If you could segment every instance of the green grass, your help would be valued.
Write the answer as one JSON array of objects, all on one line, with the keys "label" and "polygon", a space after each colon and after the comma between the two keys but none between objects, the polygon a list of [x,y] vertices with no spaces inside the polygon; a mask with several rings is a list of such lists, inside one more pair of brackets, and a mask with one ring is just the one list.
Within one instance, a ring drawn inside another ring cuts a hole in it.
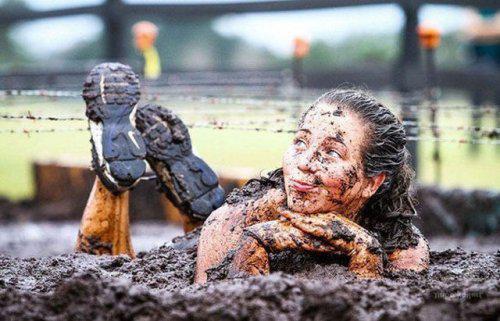
[{"label": "green grass", "polygon": [[[61,160],[89,164],[90,160],[89,132],[59,132],[53,133],[13,134],[0,133],[0,195],[15,199],[27,198],[33,196],[33,184],[32,161],[37,160]],[[191,130],[194,147],[197,153],[215,168],[244,167],[260,170],[268,170],[280,166],[281,157],[291,140],[292,135],[250,131],[195,128]],[[470,144],[441,143],[442,163],[442,185],[448,187],[483,188],[500,189],[500,145],[479,145],[476,152],[471,151]],[[4,101],[0,102],[0,114],[6,113],[15,115],[24,114],[29,110],[33,115],[83,116],[83,104],[76,100],[64,100],[41,102],[28,99],[16,99],[10,106]],[[85,121],[57,122],[22,120],[0,120],[0,131],[5,129],[62,128],[79,128],[88,126]],[[182,107],[197,108],[214,108],[220,111],[213,116],[230,122],[246,120],[262,120],[287,116],[283,114],[264,114],[257,111],[233,114],[229,113],[230,108],[211,105],[207,107],[196,103],[182,103]],[[424,183],[432,183],[434,179],[434,166],[431,158],[433,142],[419,142],[419,164],[418,179]],[[438,124],[448,126],[469,125],[469,113],[462,112],[442,113]],[[207,115],[181,113],[184,120],[190,122],[206,119]],[[444,138],[466,138],[463,132],[446,131]],[[483,121],[483,126],[494,127],[494,118],[489,116]],[[427,123],[427,115],[421,114],[423,121]],[[429,137],[428,131],[423,134]]]}]

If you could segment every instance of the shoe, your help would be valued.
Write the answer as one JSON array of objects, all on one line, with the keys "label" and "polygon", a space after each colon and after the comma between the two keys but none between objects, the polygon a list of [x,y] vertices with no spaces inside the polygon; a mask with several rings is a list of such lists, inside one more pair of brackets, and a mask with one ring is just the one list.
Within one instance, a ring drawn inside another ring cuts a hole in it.
[{"label": "shoe", "polygon": [[108,190],[116,194],[123,192],[131,188],[144,174],[146,167],[146,148],[141,135],[135,128],[135,112],[140,96],[138,77],[129,66],[117,63],[103,63],[93,68],[84,83],[83,98],[86,103],[86,114],[88,118],[91,135],[92,153],[92,167]]},{"label": "shoe", "polygon": [[205,220],[211,212],[221,206],[224,201],[224,191],[219,185],[217,176],[209,166],[201,159],[193,154],[190,136],[187,128],[178,116],[169,110],[153,104],[148,104],[138,109],[136,117],[136,127],[142,134],[147,150],[146,159],[157,175],[161,189],[173,203],[177,207],[183,212],[192,218],[199,220]]}]

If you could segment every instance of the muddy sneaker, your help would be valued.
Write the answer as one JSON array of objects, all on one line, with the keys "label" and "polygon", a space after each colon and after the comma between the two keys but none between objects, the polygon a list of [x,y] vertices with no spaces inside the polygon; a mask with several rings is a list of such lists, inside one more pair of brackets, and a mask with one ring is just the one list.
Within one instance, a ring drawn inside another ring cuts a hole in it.
[{"label": "muddy sneaker", "polygon": [[176,207],[189,216],[198,220],[205,220],[211,212],[221,206],[224,201],[224,193],[218,182],[217,176],[203,160],[193,154],[190,137],[188,130],[179,117],[169,110],[153,104],[149,104],[138,109],[136,119],[136,126],[142,134],[147,148],[147,154],[146,158],[152,168],[156,173],[163,191]]},{"label": "muddy sneaker", "polygon": [[118,194],[132,187],[144,173],[146,168],[145,156],[146,150],[141,134],[134,127],[136,106],[140,97],[138,76],[128,66],[117,63],[103,63],[93,68],[84,83],[83,96],[87,106],[86,114],[89,119],[89,125],[91,133],[92,153],[92,166],[103,183],[113,194]]}]

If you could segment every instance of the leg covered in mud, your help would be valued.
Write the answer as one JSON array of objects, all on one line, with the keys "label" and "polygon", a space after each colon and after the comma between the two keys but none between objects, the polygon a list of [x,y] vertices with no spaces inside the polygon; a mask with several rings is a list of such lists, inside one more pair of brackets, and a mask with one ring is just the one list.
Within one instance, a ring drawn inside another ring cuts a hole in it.
[{"label": "leg covered in mud", "polygon": [[146,158],[152,169],[156,172],[161,190],[173,204],[181,210],[186,216],[185,227],[196,227],[208,217],[210,213],[221,206],[224,200],[224,192],[219,185],[217,176],[211,168],[201,159],[193,154],[190,135],[188,129],[179,117],[169,110],[157,105],[149,104],[139,108],[136,117],[136,125],[146,143],[147,153]]},{"label": "leg covered in mud", "polygon": [[146,168],[146,147],[139,132],[135,128],[133,115],[140,97],[139,79],[129,66],[116,63],[103,63],[93,68],[85,81],[82,96],[86,104],[86,115],[89,121],[92,149],[92,166],[97,176],[82,218],[76,249],[77,251],[93,254],[109,254],[113,255],[124,254],[134,257],[134,252],[130,243],[129,224],[129,190],[137,183],[144,173]]},{"label": "leg covered in mud", "polygon": [[101,255],[105,254],[110,255],[116,255],[125,254],[133,258],[135,254],[130,241],[129,224],[129,191],[116,195],[109,191],[97,177],[90,195],[81,222],[76,247],[76,251],[90,254]]}]

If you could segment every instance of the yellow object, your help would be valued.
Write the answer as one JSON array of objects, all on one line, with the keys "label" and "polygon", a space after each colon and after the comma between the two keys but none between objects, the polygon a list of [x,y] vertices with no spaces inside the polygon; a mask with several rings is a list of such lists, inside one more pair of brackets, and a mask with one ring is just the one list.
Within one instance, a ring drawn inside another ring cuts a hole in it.
[{"label": "yellow object", "polygon": [[144,77],[151,80],[158,79],[161,74],[161,64],[160,60],[159,55],[155,47],[153,46],[143,51],[144,61],[145,59],[144,70]]}]

